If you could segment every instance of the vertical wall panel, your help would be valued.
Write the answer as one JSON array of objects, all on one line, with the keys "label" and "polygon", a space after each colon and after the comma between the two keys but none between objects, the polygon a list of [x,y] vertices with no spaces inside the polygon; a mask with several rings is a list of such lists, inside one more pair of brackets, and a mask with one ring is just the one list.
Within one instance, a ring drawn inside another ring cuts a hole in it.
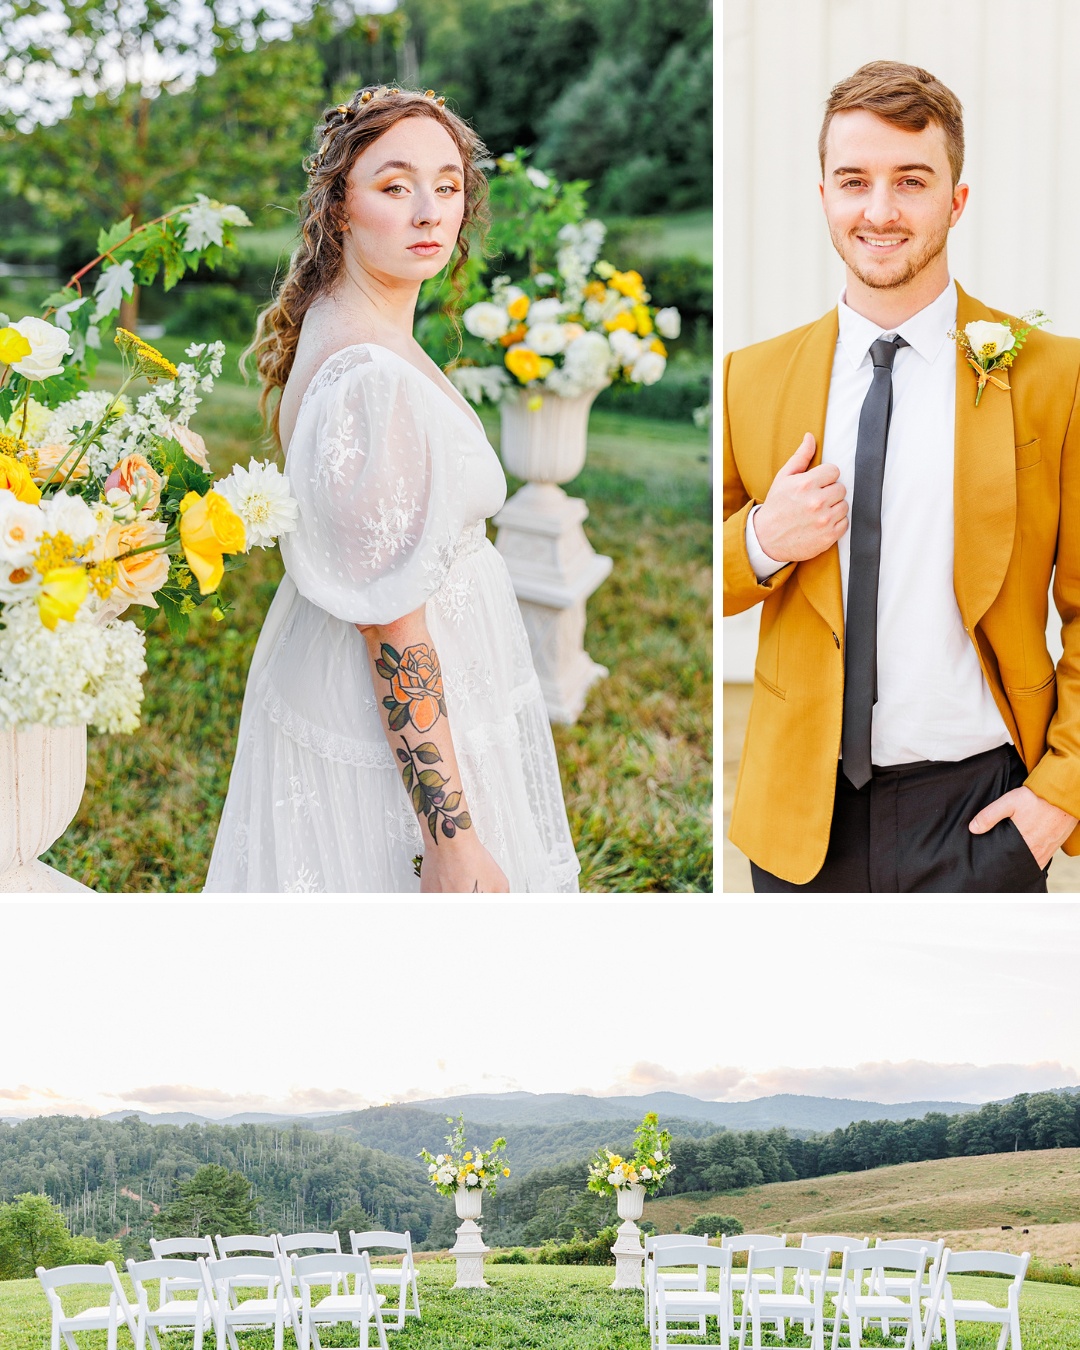
[{"label": "vertical wall panel", "polygon": [[[967,152],[964,178],[971,188],[970,204],[950,240],[951,269],[964,288],[995,306],[1017,312],[1037,305],[1052,316],[1056,333],[1080,335],[1080,257],[1074,244],[1080,208],[1080,5],[1073,0],[897,0],[889,7],[867,6],[863,0],[729,0],[725,8],[724,349],[734,349],[812,320],[832,305],[842,285],[843,269],[829,242],[818,199],[816,141],[824,101],[832,85],[866,61],[892,57],[927,67],[954,90],[964,103]],[[725,679],[750,679],[758,616],[752,614],[725,621]]]}]

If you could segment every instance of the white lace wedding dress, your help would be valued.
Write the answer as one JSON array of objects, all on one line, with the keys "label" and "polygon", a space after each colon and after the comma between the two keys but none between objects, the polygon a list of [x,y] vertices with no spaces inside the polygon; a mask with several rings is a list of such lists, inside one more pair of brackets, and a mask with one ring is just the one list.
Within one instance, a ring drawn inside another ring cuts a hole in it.
[{"label": "white lace wedding dress", "polygon": [[564,807],[552,735],[513,588],[502,558],[485,537],[485,520],[502,506],[507,488],[501,466],[479,423],[423,373],[388,348],[362,343],[338,351],[323,364],[303,397],[285,466],[299,509],[299,528],[280,539],[286,572],[270,607],[250,667],[230,785],[206,881],[210,892],[417,892],[413,857],[434,845],[417,821],[383,730],[365,643],[355,623],[388,623],[426,605],[427,624],[442,667],[448,716],[468,806],[477,835],[507,875],[511,892],[576,892],[578,867]]}]

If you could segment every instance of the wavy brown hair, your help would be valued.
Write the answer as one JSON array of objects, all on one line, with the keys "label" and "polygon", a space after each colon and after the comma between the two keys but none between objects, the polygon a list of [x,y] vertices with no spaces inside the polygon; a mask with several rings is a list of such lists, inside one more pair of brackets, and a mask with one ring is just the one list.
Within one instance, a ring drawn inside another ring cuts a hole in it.
[{"label": "wavy brown hair", "polygon": [[443,126],[460,150],[464,171],[465,208],[449,278],[455,295],[447,310],[460,301],[466,284],[462,273],[470,255],[469,231],[482,234],[489,222],[487,180],[478,162],[488,156],[484,144],[466,122],[427,92],[382,86],[367,86],[357,91],[348,103],[328,108],[316,130],[317,151],[305,164],[311,182],[299,202],[300,241],[273,302],[259,315],[255,335],[243,358],[253,355],[263,387],[258,406],[278,444],[279,398],[268,413],[272,391],[284,388],[293,364],[302,321],[312,302],[334,285],[343,267],[343,232],[347,177],[358,155],[400,120],[418,116],[432,118]]}]

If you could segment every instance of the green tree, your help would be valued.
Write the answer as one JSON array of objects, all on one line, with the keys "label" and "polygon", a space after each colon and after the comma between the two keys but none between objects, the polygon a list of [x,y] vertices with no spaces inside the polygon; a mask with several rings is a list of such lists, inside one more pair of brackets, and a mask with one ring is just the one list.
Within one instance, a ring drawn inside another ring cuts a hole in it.
[{"label": "green tree", "polygon": [[162,1210],[155,1223],[156,1234],[163,1237],[222,1235],[250,1232],[254,1222],[255,1206],[250,1183],[244,1175],[217,1164],[208,1164],[199,1168],[190,1179],[180,1184],[178,1196]]},{"label": "green tree", "polygon": [[71,1239],[60,1208],[45,1195],[27,1193],[16,1196],[13,1203],[0,1205],[0,1279],[16,1279],[32,1277],[37,1266],[52,1267],[66,1262]]}]

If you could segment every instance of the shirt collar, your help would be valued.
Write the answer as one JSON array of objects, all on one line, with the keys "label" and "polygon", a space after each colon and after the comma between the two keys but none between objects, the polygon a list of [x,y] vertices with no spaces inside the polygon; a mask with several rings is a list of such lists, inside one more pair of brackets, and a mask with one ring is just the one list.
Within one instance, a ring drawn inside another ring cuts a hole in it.
[{"label": "shirt collar", "polygon": [[841,292],[838,302],[839,333],[838,340],[853,368],[858,369],[867,358],[872,343],[883,336],[899,333],[916,352],[930,365],[937,359],[950,330],[955,328],[957,315],[957,290],[951,276],[947,286],[937,298],[893,330],[885,330],[849,307],[845,300],[846,290]]}]

